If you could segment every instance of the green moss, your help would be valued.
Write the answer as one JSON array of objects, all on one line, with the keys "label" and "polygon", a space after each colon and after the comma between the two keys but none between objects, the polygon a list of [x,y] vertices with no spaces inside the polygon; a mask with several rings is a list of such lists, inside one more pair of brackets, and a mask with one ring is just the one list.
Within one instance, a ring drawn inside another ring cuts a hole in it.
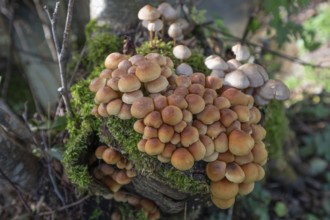
[{"label": "green moss", "polygon": [[266,145],[270,156],[272,158],[277,158],[282,155],[282,147],[286,137],[287,137],[289,129],[288,122],[288,120],[285,113],[285,109],[283,103],[279,101],[271,101],[269,105],[267,106],[266,111],[265,123],[264,123],[267,134],[265,140]]},{"label": "green moss", "polygon": [[190,58],[186,61],[185,62],[189,64],[195,72],[201,72],[207,75],[211,74],[210,73],[210,70],[207,69],[204,63],[205,56],[200,53],[199,53],[192,51],[192,54]]},{"label": "green moss", "polygon": [[113,52],[117,52],[121,51],[122,47],[122,40],[118,37],[110,33],[111,30],[105,26],[98,26],[94,20],[91,20],[86,26],[85,30],[87,42],[86,41],[87,49],[87,53],[86,57],[83,62],[87,67],[87,71],[93,70],[94,67],[99,66],[104,63],[104,61],[107,55]]},{"label": "green moss", "polygon": [[[137,143],[141,140],[142,136],[133,130],[133,125],[136,119],[126,120],[122,120],[116,117],[110,117],[107,121],[107,126],[112,135],[115,139],[120,145],[125,153],[126,153],[128,158],[132,161],[136,168],[138,170],[145,175],[153,174],[153,178],[157,179],[161,181],[165,181],[166,183],[179,189],[183,192],[194,194],[207,192],[207,183],[195,180],[184,173],[180,171],[176,170],[171,166],[166,166],[161,164],[156,157],[151,157],[144,153],[140,152],[137,148]],[[102,129],[100,132],[100,137],[103,143],[112,144],[113,142],[109,136],[103,134]],[[157,172],[153,171],[157,170]]]},{"label": "green moss", "polygon": [[167,181],[170,185],[175,185],[179,187],[181,191],[193,194],[206,193],[209,191],[209,187],[207,183],[204,181],[199,181],[192,178],[184,174],[180,171],[175,169],[162,168],[160,173],[162,173],[162,177],[165,177]]}]

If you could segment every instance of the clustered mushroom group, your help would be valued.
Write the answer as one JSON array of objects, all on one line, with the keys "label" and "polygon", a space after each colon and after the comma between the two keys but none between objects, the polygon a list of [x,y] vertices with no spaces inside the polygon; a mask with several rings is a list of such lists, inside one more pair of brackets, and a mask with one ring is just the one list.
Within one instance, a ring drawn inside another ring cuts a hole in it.
[{"label": "clustered mushroom group", "polygon": [[[135,118],[134,130],[143,136],[137,145],[138,150],[158,159],[161,163],[169,163],[175,168],[181,171],[192,169],[195,163],[199,161],[206,163],[206,175],[210,180],[211,199],[216,206],[222,209],[230,208],[234,203],[236,195],[246,195],[253,190],[255,182],[264,178],[265,172],[262,166],[267,162],[268,154],[263,140],[266,135],[265,129],[260,125],[261,115],[258,106],[267,104],[271,99],[284,100],[289,97],[289,90],[282,81],[269,79],[267,72],[262,66],[252,63],[240,63],[249,59],[250,55],[247,45],[237,44],[232,49],[237,58],[226,61],[217,55],[211,55],[205,59],[205,65],[212,71],[208,77],[204,73],[196,72],[188,65],[182,62],[192,55],[189,48],[183,45],[178,45],[173,48],[173,54],[182,63],[175,68],[173,62],[169,57],[156,53],[150,53],[144,56],[140,55],[128,56],[116,52],[109,54],[105,60],[105,68],[98,77],[91,81],[89,88],[95,95],[95,106],[92,112],[94,116],[109,117],[117,117],[124,120]],[[150,32],[151,41],[163,27],[164,18],[169,24],[169,29],[182,28],[177,21],[178,16],[173,8],[165,13],[165,8],[172,6],[164,3],[156,9],[149,5],[144,6],[139,12],[139,17]],[[126,171],[125,175],[129,177],[128,170],[120,160],[114,162],[109,160],[106,153],[112,149],[108,148],[97,158],[101,158],[108,164],[115,164],[119,162]],[[116,180],[121,170],[115,175],[105,179],[115,180],[120,186],[125,183]],[[97,168],[97,172],[102,171],[101,177],[110,169],[104,164],[104,168]],[[181,39],[176,35],[175,39]]]},{"label": "clustered mushroom group", "polygon": [[154,47],[155,43],[158,38],[158,34],[161,30],[161,38],[164,39],[165,31],[165,25],[169,26],[168,27],[168,36],[173,39],[173,44],[176,45],[177,40],[182,40],[184,37],[184,33],[189,29],[189,24],[184,18],[180,18],[179,12],[175,9],[167,2],[163,2],[156,8],[150,5],[146,5],[140,9],[138,13],[138,17],[142,22],[143,26],[148,29],[149,33],[149,39],[152,47]]},{"label": "clustered mushroom group", "polygon": [[[93,177],[102,182],[112,193],[104,196],[104,197],[108,199],[113,199],[117,202],[126,202],[131,205],[137,209],[142,209],[145,213],[149,220],[159,219],[160,215],[160,212],[154,202],[148,199],[135,195],[128,193],[123,190],[121,190],[122,186],[129,184],[136,175],[133,163],[124,157],[116,148],[109,146],[101,145],[96,148],[95,152],[95,156],[100,162],[97,167],[93,168]],[[122,218],[119,212],[114,212],[111,218],[113,220]]]}]

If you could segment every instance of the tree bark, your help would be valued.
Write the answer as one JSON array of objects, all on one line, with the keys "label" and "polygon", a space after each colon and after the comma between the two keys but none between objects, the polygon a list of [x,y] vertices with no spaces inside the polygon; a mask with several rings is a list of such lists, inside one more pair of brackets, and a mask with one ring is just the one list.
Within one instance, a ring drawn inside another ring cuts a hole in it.
[{"label": "tree bark", "polygon": [[27,192],[35,193],[38,188],[39,182],[41,178],[42,172],[42,165],[37,157],[30,152],[27,146],[32,143],[32,135],[28,129],[8,108],[3,101],[0,101],[0,153],[0,166],[2,170],[9,179],[15,184],[22,189]]}]

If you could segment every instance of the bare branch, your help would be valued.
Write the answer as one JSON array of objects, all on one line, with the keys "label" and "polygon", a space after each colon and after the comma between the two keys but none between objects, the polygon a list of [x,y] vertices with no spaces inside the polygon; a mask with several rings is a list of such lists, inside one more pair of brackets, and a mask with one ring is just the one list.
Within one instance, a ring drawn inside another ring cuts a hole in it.
[{"label": "bare branch", "polygon": [[71,116],[73,115],[68,95],[68,88],[66,76],[66,68],[68,52],[69,36],[71,24],[73,9],[74,0],[69,0],[67,14],[65,27],[63,35],[62,45],[60,49],[60,45],[56,32],[57,21],[58,15],[58,11],[60,2],[56,2],[54,11],[52,16],[46,6],[44,7],[51,24],[53,39],[55,46],[57,54],[60,75],[61,81],[61,86],[58,90],[62,96],[68,115]]}]

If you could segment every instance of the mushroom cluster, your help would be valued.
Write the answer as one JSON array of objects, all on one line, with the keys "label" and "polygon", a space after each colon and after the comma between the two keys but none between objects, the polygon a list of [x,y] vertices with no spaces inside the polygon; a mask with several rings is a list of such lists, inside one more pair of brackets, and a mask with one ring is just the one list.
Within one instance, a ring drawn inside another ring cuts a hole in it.
[{"label": "mushroom cluster", "polygon": [[168,36],[173,39],[173,44],[176,45],[176,41],[184,39],[184,33],[188,33],[187,32],[189,28],[189,23],[183,18],[179,18],[179,12],[175,9],[167,2],[163,2],[156,8],[150,5],[146,5],[141,8],[138,13],[138,18],[142,21],[142,25],[149,30],[149,36],[152,46],[154,46],[156,41],[158,37],[158,32],[162,30],[162,39],[164,39],[165,29],[165,25],[169,26],[168,27]]},{"label": "mushroom cluster", "polygon": [[290,92],[288,88],[282,81],[278,80],[270,80],[266,71],[262,66],[254,63],[247,63],[243,64],[240,62],[248,59],[250,55],[248,49],[245,45],[235,44],[232,49],[237,58],[225,61],[219,56],[215,55],[208,56],[205,60],[205,64],[208,69],[212,70],[211,75],[216,76],[223,79],[223,84],[244,91],[244,92],[253,96],[255,104],[260,106],[267,105],[271,99],[281,100],[285,100],[289,98]]},{"label": "mushroom cluster", "polygon": [[[210,189],[213,203],[218,207],[224,209],[229,207],[234,203],[236,194],[246,195],[253,190],[254,182],[263,178],[264,172],[262,167],[267,161],[267,151],[262,141],[266,134],[265,128],[258,124],[261,118],[261,113],[254,105],[254,97],[238,89],[223,85],[223,79],[213,75],[207,76],[202,73],[195,73],[187,75],[178,75],[172,72],[173,64],[170,58],[154,53],[145,56],[137,55],[130,57],[117,53],[112,53],[105,60],[106,69],[101,72],[99,77],[92,81],[89,88],[95,95],[96,106],[93,110],[94,115],[103,117],[114,116],[124,119],[135,118],[134,130],[143,136],[137,146],[139,150],[151,156],[156,156],[162,163],[170,163],[177,169],[183,171],[191,169],[196,161],[206,161],[206,174],[211,181]],[[107,158],[106,154],[111,148],[104,150],[101,156],[106,163],[111,164],[118,163]],[[229,65],[225,61],[221,65]],[[116,178],[111,177],[111,182]],[[215,67],[219,64],[211,64]],[[114,193],[117,189],[111,189]],[[119,186],[124,183],[118,182]]]},{"label": "mushroom cluster", "polygon": [[136,55],[129,57],[119,53],[111,53],[105,60],[105,68],[98,77],[92,80],[89,87],[90,91],[95,92],[95,103],[97,104],[93,110],[94,115],[103,117],[116,116],[122,119],[129,119],[133,117],[138,118],[143,118],[154,109],[153,105],[153,101],[151,97],[145,97],[143,92],[150,94],[156,94],[166,90],[169,84],[168,78],[173,75],[173,63],[171,59],[156,53],[151,53],[145,56],[140,55]]},{"label": "mushroom cluster", "polygon": [[[122,190],[118,191],[113,194],[113,199],[117,202],[121,202],[126,203],[126,202],[132,206],[136,209],[142,209],[147,217],[148,217],[148,220],[155,220],[160,218],[160,212],[155,203],[152,201],[148,199],[144,198],[142,198],[139,196],[128,193]],[[118,212],[114,212],[111,217],[112,220],[118,220],[122,219],[120,213]]]},{"label": "mushroom cluster", "polygon": [[137,175],[132,163],[123,156],[116,148],[110,147],[103,145],[96,147],[95,154],[96,158],[103,161],[105,163],[100,163],[93,171],[93,176],[99,180],[107,186],[111,192],[118,192],[121,187],[130,183],[133,177]]}]

